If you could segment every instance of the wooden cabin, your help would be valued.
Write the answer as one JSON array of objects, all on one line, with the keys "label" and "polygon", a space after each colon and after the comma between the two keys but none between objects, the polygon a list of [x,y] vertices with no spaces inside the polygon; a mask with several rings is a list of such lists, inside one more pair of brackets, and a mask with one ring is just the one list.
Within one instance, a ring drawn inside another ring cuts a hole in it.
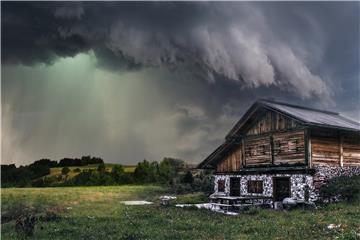
[{"label": "wooden cabin", "polygon": [[210,198],[230,197],[228,199],[251,199],[251,197],[257,201],[272,203],[282,200],[288,196],[299,201],[309,202],[317,200],[319,188],[323,182],[332,177],[344,175],[360,175],[360,124],[342,116],[338,113],[298,106],[266,100],[260,100],[253,104],[240,120],[235,125],[227,135],[224,142],[204,160],[199,164],[198,168],[214,170],[214,192]]}]

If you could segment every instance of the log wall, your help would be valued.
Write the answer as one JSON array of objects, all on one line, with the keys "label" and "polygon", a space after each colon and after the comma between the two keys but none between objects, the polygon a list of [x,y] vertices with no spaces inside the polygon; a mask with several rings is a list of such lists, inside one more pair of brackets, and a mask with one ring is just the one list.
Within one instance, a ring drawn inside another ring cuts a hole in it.
[{"label": "log wall", "polygon": [[246,135],[254,135],[264,133],[271,131],[290,129],[297,127],[299,125],[297,121],[293,119],[286,117],[281,114],[277,113],[278,112],[267,111],[262,118],[258,121],[247,131]]},{"label": "log wall", "polygon": [[236,148],[236,149],[232,151],[221,161],[217,164],[217,172],[232,172],[239,171],[241,167],[242,161],[242,147],[241,145]]},{"label": "log wall", "polygon": [[294,132],[277,133],[273,134],[274,159],[274,164],[278,165],[283,164],[292,164],[305,163],[305,144],[304,131],[298,131]]},{"label": "log wall", "polygon": [[340,166],[340,152],[339,139],[334,137],[324,137],[312,136],[311,139],[311,157],[312,165],[321,165],[336,166]]},{"label": "log wall", "polygon": [[345,135],[339,134],[340,135],[326,136],[328,137],[313,135],[311,137],[311,147],[312,155],[311,153],[312,161],[312,165],[319,166],[356,166],[360,166],[360,134],[343,134]]},{"label": "log wall", "polygon": [[270,141],[270,137],[268,136],[263,136],[265,137],[260,137],[248,139],[245,139],[245,147],[244,145],[245,153],[245,165],[247,166],[262,165],[267,165],[272,163],[272,159]]},{"label": "log wall", "polygon": [[226,155],[217,165],[217,172],[235,172],[240,170],[244,166],[249,167],[269,165],[273,164],[276,165],[287,165],[303,163],[305,164],[305,139],[303,129],[298,131],[281,132],[255,137],[245,137],[243,142],[244,146],[240,145],[233,151]]},{"label": "log wall", "polygon": [[356,135],[358,136],[344,136],[343,139],[342,143],[343,151],[343,166],[360,166],[360,135]]}]

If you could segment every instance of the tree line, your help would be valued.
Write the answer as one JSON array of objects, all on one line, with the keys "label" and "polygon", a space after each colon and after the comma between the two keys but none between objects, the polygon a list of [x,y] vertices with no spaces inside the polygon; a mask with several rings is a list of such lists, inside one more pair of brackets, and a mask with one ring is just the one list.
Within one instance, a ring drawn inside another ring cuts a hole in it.
[{"label": "tree line", "polygon": [[91,164],[99,164],[104,163],[103,159],[96,157],[87,156],[83,156],[80,158],[64,158],[59,161],[47,159],[41,159],[34,162],[28,165],[16,167],[15,164],[1,165],[1,181],[2,187],[20,187],[31,186],[32,181],[39,178],[50,174],[50,168],[58,167],[73,166],[83,166]]},{"label": "tree line", "polygon": [[[2,171],[6,173],[2,175],[2,182],[3,186],[11,186],[22,187],[26,186],[41,187],[74,186],[88,186],[111,185],[134,184],[159,184],[168,186],[176,192],[202,191],[211,192],[211,176],[209,173],[195,170],[188,168],[184,160],[169,158],[164,158],[159,162],[155,161],[151,162],[144,160],[137,164],[133,172],[126,172],[123,166],[119,164],[107,167],[100,158],[83,157],[80,159],[62,159],[59,163],[46,159],[39,160],[28,166],[16,168],[15,165],[2,165]],[[61,174],[55,175],[49,175],[50,172],[49,167],[62,167]],[[97,168],[87,169],[73,168],[77,166],[84,166],[86,161],[87,164],[98,164]],[[74,171],[73,177],[68,176]]]}]

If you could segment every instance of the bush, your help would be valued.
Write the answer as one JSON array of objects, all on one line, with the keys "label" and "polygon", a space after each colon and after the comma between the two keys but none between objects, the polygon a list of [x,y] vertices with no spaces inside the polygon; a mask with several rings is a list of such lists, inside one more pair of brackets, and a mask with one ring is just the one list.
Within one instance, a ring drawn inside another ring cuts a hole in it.
[{"label": "bush", "polygon": [[[55,186],[58,181],[59,181],[58,177],[56,176],[46,176],[41,178],[40,178],[33,181],[32,184],[33,187],[44,187]],[[62,180],[62,176],[60,174],[61,179],[60,180]]]},{"label": "bush", "polygon": [[182,183],[184,183],[193,184],[194,180],[192,173],[189,171],[187,171],[185,175],[184,175],[182,179]]},{"label": "bush", "polygon": [[67,167],[63,167],[61,171],[62,175],[67,175],[70,171],[71,170]]},{"label": "bush", "polygon": [[134,181],[138,182],[139,183],[152,183],[157,182],[158,178],[161,178],[162,176],[161,172],[165,171],[164,165],[159,166],[156,161],[151,163],[146,160],[142,160],[144,161],[138,163],[135,170],[133,175],[134,177]]},{"label": "bush", "polygon": [[325,184],[321,187],[320,191],[320,195],[323,200],[327,200],[330,202],[334,200],[344,200],[348,202],[353,202],[360,199],[360,176],[356,176],[352,177],[340,176],[342,177],[336,177],[331,179]]},{"label": "bush", "polygon": [[103,173],[106,171],[106,167],[104,163],[102,163],[98,165],[97,170],[98,172]]},{"label": "bush", "polygon": [[77,168],[72,171],[76,173],[82,172],[81,171],[81,169],[79,168]]}]

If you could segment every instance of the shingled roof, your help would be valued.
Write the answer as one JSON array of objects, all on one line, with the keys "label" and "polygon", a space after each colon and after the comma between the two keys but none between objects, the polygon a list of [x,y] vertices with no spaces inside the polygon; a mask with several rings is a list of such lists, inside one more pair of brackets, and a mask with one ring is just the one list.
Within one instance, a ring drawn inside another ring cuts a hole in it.
[{"label": "shingled roof", "polygon": [[237,134],[248,120],[251,115],[255,113],[259,109],[267,109],[278,112],[291,118],[295,119],[305,126],[321,127],[351,131],[360,132],[360,123],[345,117],[336,112],[327,111],[284,103],[268,100],[258,100],[253,104],[243,116],[235,125],[226,136],[226,141],[222,144],[202,162],[200,163],[198,167],[201,168],[208,164],[210,160],[216,158],[216,156],[237,144],[233,141],[232,137],[237,135]]}]

